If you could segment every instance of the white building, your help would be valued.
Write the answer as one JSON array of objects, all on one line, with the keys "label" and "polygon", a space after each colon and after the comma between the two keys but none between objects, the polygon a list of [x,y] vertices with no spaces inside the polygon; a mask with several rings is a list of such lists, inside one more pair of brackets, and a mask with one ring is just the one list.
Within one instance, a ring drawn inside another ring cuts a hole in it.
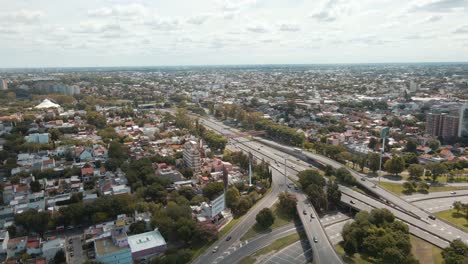
[{"label": "white building", "polygon": [[25,136],[25,141],[29,143],[35,143],[44,144],[48,144],[49,142],[49,134],[47,133],[43,133],[39,134],[40,133],[34,133],[27,136]]},{"label": "white building", "polygon": [[133,260],[142,259],[149,259],[155,256],[162,254],[167,248],[166,242],[164,238],[156,228],[155,230],[131,236],[128,237],[128,244],[131,250],[132,258]]},{"label": "white building", "polygon": [[194,172],[198,172],[200,171],[201,163],[200,151],[197,142],[193,141],[188,141],[190,142],[185,143],[183,153],[183,158],[185,166],[190,167],[193,171]]},{"label": "white building", "polygon": [[8,85],[6,80],[4,79],[0,79],[0,90],[6,90],[8,89]]}]

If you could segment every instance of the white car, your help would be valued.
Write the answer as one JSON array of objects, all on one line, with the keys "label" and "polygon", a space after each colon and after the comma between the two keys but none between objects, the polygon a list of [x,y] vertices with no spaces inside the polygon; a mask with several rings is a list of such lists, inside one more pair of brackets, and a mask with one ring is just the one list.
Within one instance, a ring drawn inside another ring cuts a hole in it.
[{"label": "white car", "polygon": [[217,246],[213,248],[212,253],[216,253],[219,247]]}]

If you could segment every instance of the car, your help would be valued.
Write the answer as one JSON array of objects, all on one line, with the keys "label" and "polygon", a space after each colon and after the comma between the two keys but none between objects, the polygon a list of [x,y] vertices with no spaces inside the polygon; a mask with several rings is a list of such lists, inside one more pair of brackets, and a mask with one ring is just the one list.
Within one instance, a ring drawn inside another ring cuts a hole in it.
[{"label": "car", "polygon": [[304,216],[305,215],[307,215],[307,213],[305,209],[303,211]]},{"label": "car", "polygon": [[290,166],[293,168],[295,168],[295,165]]},{"label": "car", "polygon": [[366,180],[363,176],[361,179],[361,181],[365,181]]},{"label": "car", "polygon": [[376,188],[377,187],[375,183],[372,187],[372,188]]},{"label": "car", "polygon": [[287,186],[290,190],[291,187],[292,186],[288,184]]},{"label": "car", "polygon": [[296,186],[293,187],[295,188],[293,189],[298,190],[298,187]]},{"label": "car", "polygon": [[315,237],[314,236],[313,241],[316,243],[318,243],[318,239]]},{"label": "car", "polygon": [[429,215],[428,217],[433,220],[436,220],[436,217],[432,215]]},{"label": "car", "polygon": [[315,216],[312,214],[310,214],[311,219],[315,219]]},{"label": "car", "polygon": [[219,247],[217,246],[213,248],[212,253],[216,253]]},{"label": "car", "polygon": [[277,164],[278,167],[280,167],[280,164]]},{"label": "car", "polygon": [[449,193],[452,195],[455,195],[456,193],[457,192],[453,191]]},{"label": "car", "polygon": [[351,205],[352,204],[354,204],[356,203],[352,200],[350,200]]},{"label": "car", "polygon": [[257,148],[257,150],[260,150],[260,148]]},{"label": "car", "polygon": [[229,235],[226,239],[226,241],[230,241],[232,237],[230,236]]},{"label": "car", "polygon": [[70,252],[70,257],[73,257],[74,255],[74,253],[72,252]]}]

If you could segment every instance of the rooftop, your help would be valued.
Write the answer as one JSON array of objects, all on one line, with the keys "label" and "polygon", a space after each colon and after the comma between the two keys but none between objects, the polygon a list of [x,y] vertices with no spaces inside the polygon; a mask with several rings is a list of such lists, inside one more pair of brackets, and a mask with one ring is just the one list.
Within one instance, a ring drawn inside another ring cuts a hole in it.
[{"label": "rooftop", "polygon": [[115,252],[128,249],[128,247],[117,247],[113,242],[111,238],[104,238],[95,241],[95,245],[96,255],[101,256],[107,255],[112,253]]},{"label": "rooftop", "polygon": [[148,249],[166,245],[166,241],[165,240],[162,236],[160,232],[156,229],[156,230],[139,234],[131,236],[128,237],[128,243],[131,249],[132,253]]}]

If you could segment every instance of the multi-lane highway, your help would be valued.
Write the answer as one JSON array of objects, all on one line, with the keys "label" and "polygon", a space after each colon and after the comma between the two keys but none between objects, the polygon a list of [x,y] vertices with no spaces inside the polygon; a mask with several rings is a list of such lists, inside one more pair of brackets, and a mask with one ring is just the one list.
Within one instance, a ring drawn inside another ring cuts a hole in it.
[{"label": "multi-lane highway", "polygon": [[[413,205],[366,180],[361,180],[364,175],[350,169],[351,174],[359,180],[357,181],[370,191],[383,198],[386,202],[381,201],[354,191],[348,188],[344,192],[342,201],[359,210],[370,210],[373,208],[389,208],[397,217],[408,223],[413,234],[441,247],[447,246],[448,241],[458,238],[468,242],[467,233],[438,219],[434,220],[429,219],[429,213]],[[308,167],[302,161],[298,160],[293,149],[275,142],[259,138],[255,138],[256,142],[245,138],[233,138],[234,146],[244,151],[253,153],[256,158],[268,161],[278,174],[274,178],[274,182],[278,184],[278,188],[289,182],[280,172],[286,172],[289,177],[294,177],[300,171]],[[325,247],[319,247],[313,248],[314,256],[314,261],[321,263],[335,263],[332,261],[327,262],[325,258],[338,258],[320,223],[316,225],[306,224],[305,232],[310,228],[309,233],[316,236],[320,236],[320,242],[324,237],[326,242]],[[240,131],[225,126],[216,120],[203,119],[202,123],[207,127],[228,136],[234,136]],[[323,164],[329,164],[336,168],[344,165],[320,155],[304,152],[302,158],[313,159]],[[298,209],[300,214],[306,207],[306,200],[304,195],[302,202],[299,198]],[[224,257],[222,258],[217,257],[216,263],[229,263],[223,261]],[[251,214],[248,218],[254,218],[255,214]],[[323,259],[319,259],[321,256],[327,256]],[[313,244],[313,237],[311,237],[311,243]],[[313,208],[308,208],[314,213]],[[304,194],[298,193],[299,197]],[[349,203],[352,199],[354,204]],[[203,262],[207,262],[205,257]],[[342,260],[337,260],[338,264]]]}]

